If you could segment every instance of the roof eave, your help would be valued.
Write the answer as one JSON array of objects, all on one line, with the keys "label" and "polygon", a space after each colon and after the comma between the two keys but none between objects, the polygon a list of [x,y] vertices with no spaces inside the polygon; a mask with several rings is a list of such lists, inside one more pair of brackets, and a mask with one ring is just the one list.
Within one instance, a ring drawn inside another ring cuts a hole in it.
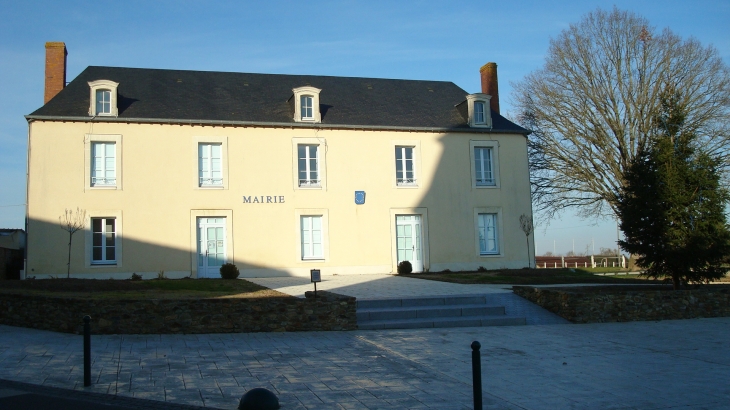
[{"label": "roof eave", "polygon": [[134,118],[104,117],[76,116],[61,116],[25,115],[25,119],[29,122],[36,120],[47,121],[82,122],[142,123],[151,124],[209,125],[216,126],[243,126],[281,128],[337,129],[388,131],[447,132],[486,133],[499,133],[520,134],[526,136],[531,132],[527,130],[504,130],[489,128],[461,128],[439,127],[420,127],[340,124],[281,122],[241,121],[193,119]]}]

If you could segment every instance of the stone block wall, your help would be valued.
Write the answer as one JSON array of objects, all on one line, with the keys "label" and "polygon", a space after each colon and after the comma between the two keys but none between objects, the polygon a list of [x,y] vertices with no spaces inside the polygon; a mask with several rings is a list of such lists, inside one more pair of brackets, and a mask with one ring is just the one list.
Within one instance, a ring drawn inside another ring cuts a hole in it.
[{"label": "stone block wall", "polygon": [[292,297],[254,298],[189,299],[175,300],[103,300],[0,294],[0,324],[71,333],[81,333],[83,329],[83,315],[91,315],[92,334],[128,334],[217,333],[246,332],[352,330],[357,329],[356,298],[320,291],[315,299],[308,291],[305,299]]},{"label": "stone block wall", "polygon": [[615,286],[605,287],[538,288],[526,286],[513,286],[514,293],[574,323],[618,322],[699,318],[706,317],[730,317],[730,286],[720,285],[708,285],[697,289],[677,290],[652,288],[632,289]]}]

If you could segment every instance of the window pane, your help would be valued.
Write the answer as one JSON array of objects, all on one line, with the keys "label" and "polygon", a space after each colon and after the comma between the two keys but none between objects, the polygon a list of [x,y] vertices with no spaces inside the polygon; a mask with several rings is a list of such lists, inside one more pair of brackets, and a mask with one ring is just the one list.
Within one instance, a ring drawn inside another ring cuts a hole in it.
[{"label": "window pane", "polygon": [[402,154],[403,148],[401,147],[396,147],[396,159],[398,160],[402,159]]},{"label": "window pane", "polygon": [[93,250],[93,254],[92,258],[94,261],[98,261],[102,260],[102,248],[100,247],[94,247]]},{"label": "window pane", "polygon": [[[316,158],[314,158],[309,160],[309,165],[310,173],[316,173],[317,169],[317,162]],[[312,177],[311,179],[316,179],[316,177]]]},{"label": "window pane", "polygon": [[299,176],[300,182],[306,181],[308,178],[307,179],[306,165],[306,161],[305,159],[301,159],[298,161],[299,163],[298,167],[299,171]]},{"label": "window pane", "polygon": [[115,261],[116,259],[114,246],[108,246],[106,249],[106,261]]},{"label": "window pane", "polygon": [[485,122],[485,108],[484,103],[480,102],[475,102],[474,105],[474,122],[478,124],[486,123]]},{"label": "window pane", "polygon": [[479,245],[481,254],[499,254],[496,221],[496,214],[478,214],[478,223]]}]

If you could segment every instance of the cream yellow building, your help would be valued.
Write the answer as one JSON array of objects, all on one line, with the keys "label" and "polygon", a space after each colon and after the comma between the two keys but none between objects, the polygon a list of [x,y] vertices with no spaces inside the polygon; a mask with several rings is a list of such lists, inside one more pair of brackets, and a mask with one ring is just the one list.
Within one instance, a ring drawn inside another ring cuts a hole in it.
[{"label": "cream yellow building", "polygon": [[[167,277],[217,277],[222,262],[235,262],[244,277],[306,275],[315,267],[325,274],[394,273],[400,260],[409,260],[416,271],[466,270],[528,267],[528,244],[518,221],[521,214],[531,215],[531,207],[525,130],[499,115],[495,64],[482,67],[482,93],[469,94],[450,82],[90,67],[55,94],[53,81],[65,76],[65,65],[47,64],[47,104],[26,117],[29,123],[27,242],[26,276],[65,276],[68,253],[68,233],[57,226],[65,208],[86,210],[85,229],[74,236],[71,252],[71,277],[128,278],[134,273],[153,278],[162,270]],[[47,43],[47,61],[58,61],[58,53],[66,53],[62,43]]]}]

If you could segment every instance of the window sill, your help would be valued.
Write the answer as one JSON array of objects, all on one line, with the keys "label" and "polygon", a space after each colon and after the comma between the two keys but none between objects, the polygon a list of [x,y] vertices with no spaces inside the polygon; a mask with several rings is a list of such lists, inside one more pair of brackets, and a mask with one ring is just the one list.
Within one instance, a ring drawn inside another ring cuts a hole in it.
[{"label": "window sill", "polygon": [[326,260],[322,257],[310,257],[306,258],[302,258],[301,262],[323,262]]},{"label": "window sill", "polygon": [[490,258],[499,257],[503,257],[503,255],[499,253],[495,253],[497,254],[479,254],[478,256],[481,258]]},{"label": "window sill", "polygon": [[475,184],[474,187],[478,189],[492,189],[499,188],[499,186],[495,183],[496,184],[488,185],[483,185]]},{"label": "window sill", "polygon": [[95,263],[91,263],[89,267],[92,268],[98,268],[109,267],[111,266],[116,267],[118,266],[116,262],[100,263],[102,262],[93,262]]},{"label": "window sill", "polygon": [[420,187],[416,184],[396,184],[396,188],[415,189]]},{"label": "window sill", "polygon": [[114,185],[93,185],[88,187],[90,188],[88,189],[97,190],[115,190],[119,189],[118,186]]},{"label": "window sill", "polygon": [[208,185],[204,186],[199,186],[196,188],[203,190],[221,190],[225,189],[225,186],[223,185]]}]

